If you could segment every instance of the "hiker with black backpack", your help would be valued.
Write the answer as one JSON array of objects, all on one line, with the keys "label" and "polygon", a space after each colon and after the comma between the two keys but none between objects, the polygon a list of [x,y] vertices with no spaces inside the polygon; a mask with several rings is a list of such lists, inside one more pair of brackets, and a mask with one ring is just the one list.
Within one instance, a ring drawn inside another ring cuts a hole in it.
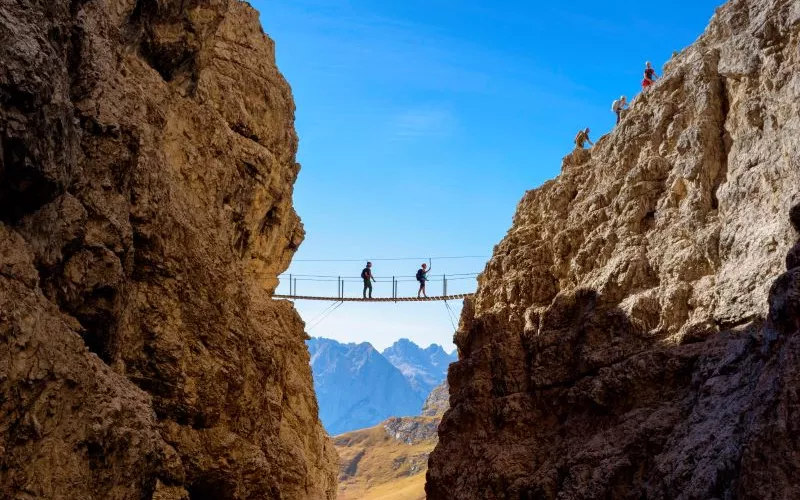
[{"label": "hiker with black backpack", "polygon": [[[371,262],[367,262],[366,267],[362,270],[361,277],[364,283],[363,294],[363,299],[372,299],[372,291],[373,289],[372,284],[375,280],[371,270],[372,264]],[[369,297],[367,297],[367,291],[369,291]]]},{"label": "hiker with black backpack", "polygon": [[427,274],[431,269],[427,265],[423,263],[419,269],[416,274],[416,278],[420,285],[418,293],[418,299],[422,295],[427,298],[426,290],[425,288],[427,279]]}]

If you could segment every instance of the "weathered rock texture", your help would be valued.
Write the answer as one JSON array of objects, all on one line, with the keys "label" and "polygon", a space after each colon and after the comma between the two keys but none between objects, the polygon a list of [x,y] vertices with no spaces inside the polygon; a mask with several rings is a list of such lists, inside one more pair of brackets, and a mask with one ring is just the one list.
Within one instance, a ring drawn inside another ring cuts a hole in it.
[{"label": "weathered rock texture", "polygon": [[[740,0],[721,7],[698,42],[669,61],[663,79],[638,99],[620,126],[589,151],[577,151],[566,158],[561,176],[524,196],[509,232],[482,273],[475,302],[467,302],[456,338],[461,358],[449,371],[451,406],[439,429],[440,441],[431,458],[426,489],[429,498],[561,498],[565,499],[800,498],[800,399],[800,305],[798,255],[797,237],[785,216],[800,199],[800,2],[779,0]],[[797,228],[799,207],[790,215]]]},{"label": "weathered rock texture", "polygon": [[423,405],[421,415],[424,416],[434,417],[436,416],[441,417],[449,407],[449,387],[447,381],[445,381],[433,389]]},{"label": "weathered rock texture", "polygon": [[255,10],[237,0],[0,0],[0,350],[0,490],[5,498],[155,499],[332,498],[335,493],[336,453],[319,424],[302,322],[289,303],[271,301],[267,295],[303,238],[303,228],[290,203],[297,170],[292,93],[275,66],[273,44],[262,32]]}]

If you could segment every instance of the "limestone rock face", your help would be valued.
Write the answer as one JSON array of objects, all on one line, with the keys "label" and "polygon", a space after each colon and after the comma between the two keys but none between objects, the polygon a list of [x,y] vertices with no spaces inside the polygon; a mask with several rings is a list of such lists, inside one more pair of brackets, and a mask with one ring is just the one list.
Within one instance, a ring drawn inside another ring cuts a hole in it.
[{"label": "limestone rock face", "polygon": [[299,170],[292,93],[275,66],[273,43],[262,33],[256,11],[238,0],[0,1],[0,289],[0,490],[10,498],[145,499],[331,498],[335,495],[336,455],[318,420],[302,321],[289,303],[272,301],[269,295],[305,234],[292,205],[293,184]]},{"label": "limestone rock face", "polygon": [[387,434],[396,440],[409,444],[415,444],[427,440],[436,440],[439,420],[434,418],[406,417],[393,417],[382,423]]},{"label": "limestone rock face", "polygon": [[524,196],[507,236],[497,247],[481,278],[475,299],[466,303],[456,338],[460,359],[449,371],[450,407],[439,429],[440,441],[431,458],[426,489],[430,498],[792,498],[800,495],[796,478],[800,472],[796,389],[800,383],[800,352],[797,233],[800,190],[800,3],[777,0],[738,0],[721,7],[700,39],[666,64],[664,77],[646,93],[638,96],[621,124],[590,151],[576,151],[565,159],[561,176]]},{"label": "limestone rock face", "polygon": [[433,389],[423,405],[421,414],[422,416],[437,417],[441,417],[449,407],[449,387],[446,380]]}]

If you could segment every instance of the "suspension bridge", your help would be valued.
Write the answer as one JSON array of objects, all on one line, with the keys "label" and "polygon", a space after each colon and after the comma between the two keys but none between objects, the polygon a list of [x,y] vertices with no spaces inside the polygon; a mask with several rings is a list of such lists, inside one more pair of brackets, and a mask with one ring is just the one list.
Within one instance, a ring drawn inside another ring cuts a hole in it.
[{"label": "suspension bridge", "polygon": [[[419,293],[419,283],[416,276],[397,275],[380,277],[374,277],[371,293],[366,293],[365,278],[352,276],[308,274],[300,274],[292,272],[278,275],[279,285],[272,298],[299,301],[323,301],[331,303],[327,308],[306,323],[309,332],[321,324],[345,303],[372,303],[439,302],[444,304],[449,319],[454,330],[458,321],[457,315],[450,306],[449,301],[460,300],[473,296],[478,273],[430,274],[426,273],[425,290],[428,296]],[[428,261],[430,273],[433,260],[486,259],[486,256],[458,256],[454,257],[421,258],[417,257],[369,259],[317,259],[311,260],[295,259],[294,263],[304,262],[325,263],[341,262],[348,263],[363,262],[412,261]],[[403,295],[403,291],[416,293],[416,295]]]},{"label": "suspension bridge", "polygon": [[[426,293],[432,294],[427,296],[404,296],[400,294],[401,283],[417,283],[415,276],[394,276],[390,278],[375,278],[373,297],[364,297],[363,279],[359,277],[295,274],[287,273],[277,276],[281,283],[288,283],[288,293],[274,293],[272,298],[294,300],[305,300],[343,302],[416,302],[460,300],[471,296],[475,293],[464,291],[464,287],[459,285],[475,281],[478,273],[447,274],[429,276],[426,282]],[[298,292],[298,286],[308,289],[319,290],[320,286],[333,288],[335,282],[336,288],[336,294],[322,295]],[[389,295],[382,291],[390,286],[391,290]],[[349,289],[354,291],[348,295]]]},{"label": "suspension bridge", "polygon": [[[277,276],[280,284],[273,297],[281,299],[341,302],[414,302],[462,300],[473,295],[474,283],[479,273],[462,273],[433,275],[427,274],[425,294],[409,295],[401,295],[400,288],[410,288],[403,283],[418,283],[416,276],[405,276],[377,277],[373,280],[375,292],[366,296],[364,288],[364,281],[363,277],[287,273]],[[334,263],[420,261],[427,261],[431,271],[433,261],[445,261],[471,259],[486,259],[488,256],[465,256],[431,257],[410,257],[363,259],[295,259],[293,263]],[[313,293],[325,288],[331,289],[336,284],[336,294],[327,294]],[[303,288],[303,294],[297,290],[299,286]],[[390,293],[386,292],[387,287],[391,289]]]}]

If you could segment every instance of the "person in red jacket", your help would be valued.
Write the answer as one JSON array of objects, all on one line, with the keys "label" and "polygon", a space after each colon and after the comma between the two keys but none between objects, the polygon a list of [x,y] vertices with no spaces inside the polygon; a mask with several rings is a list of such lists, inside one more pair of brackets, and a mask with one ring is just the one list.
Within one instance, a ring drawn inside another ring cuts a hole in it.
[{"label": "person in red jacket", "polygon": [[646,61],[646,67],[644,71],[644,78],[642,82],[642,86],[645,90],[653,84],[658,77],[655,72],[650,61]]}]

